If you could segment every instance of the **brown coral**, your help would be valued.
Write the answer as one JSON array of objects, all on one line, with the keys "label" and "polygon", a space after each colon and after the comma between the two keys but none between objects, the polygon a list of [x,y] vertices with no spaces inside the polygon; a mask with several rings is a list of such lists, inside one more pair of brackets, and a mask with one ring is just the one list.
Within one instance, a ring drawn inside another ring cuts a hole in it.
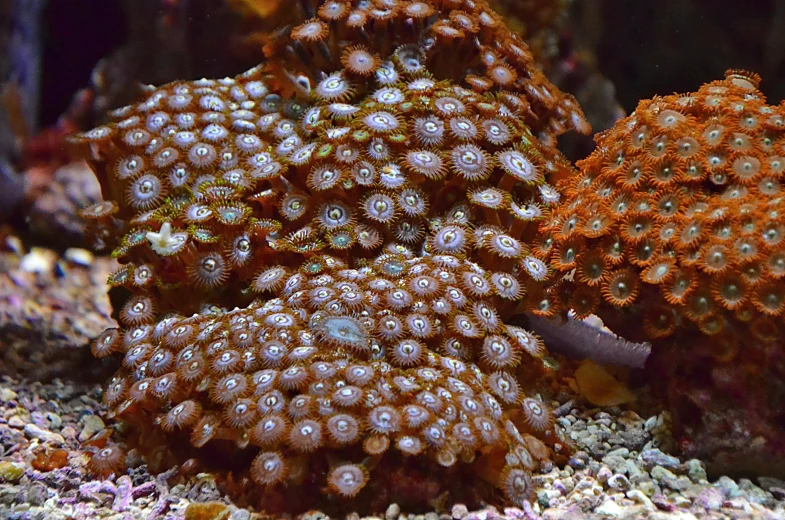
[{"label": "brown coral", "polygon": [[[373,42],[374,49],[369,52],[366,60],[374,61],[379,56],[394,60],[405,72],[419,76],[429,76],[436,80],[447,80],[478,91],[500,93],[512,104],[511,108],[541,140],[550,140],[570,129],[588,133],[590,128],[573,97],[560,91],[543,75],[523,40],[506,26],[502,18],[493,11],[486,1],[408,0],[381,2],[358,2],[346,0],[316,2],[320,7],[315,9],[312,1],[304,0],[301,4],[306,14],[316,16],[299,25],[286,37],[280,37],[267,47],[266,54],[277,66],[279,79],[285,84],[291,84],[294,90],[323,92],[313,84],[323,76],[341,70],[352,44]],[[345,72],[349,78],[367,75],[347,66]],[[354,85],[361,94],[367,94],[366,86]],[[386,76],[390,83],[396,82],[396,77]],[[343,96],[335,91],[330,96]]]},{"label": "brown coral", "polygon": [[[128,230],[114,256],[141,255],[149,243],[153,251],[112,276],[113,284],[155,290],[158,313],[197,311],[208,292],[214,304],[233,305],[253,275],[257,289],[275,288],[284,278],[259,269],[274,259],[283,266],[298,264],[304,256],[325,249],[340,257],[373,257],[383,251],[404,254],[468,254],[504,272],[485,283],[506,287],[508,300],[522,293],[529,273],[538,281],[546,274],[524,244],[536,221],[558,198],[558,193],[544,181],[547,174],[571,168],[556,151],[543,146],[514,116],[514,107],[496,99],[445,84],[421,75],[406,77],[388,87],[383,79],[376,92],[356,105],[318,100],[313,105],[293,100],[283,102],[265,86],[260,71],[255,70],[237,80],[209,81],[171,85],[152,94],[144,103],[116,114],[124,118],[111,127],[101,127],[77,139],[90,147],[105,190],[113,201],[84,211],[87,216],[111,228],[117,222],[128,222]],[[350,80],[333,74],[317,85],[317,89],[353,88]],[[169,104],[169,96],[193,111],[169,114],[151,106]],[[474,128],[473,136],[456,137],[443,128]],[[202,148],[214,150],[215,157],[209,164],[196,157]],[[231,96],[243,98],[245,106],[262,105],[259,114],[240,107]],[[403,72],[388,63],[386,71],[398,75]],[[481,296],[487,290],[482,283],[472,291]],[[472,229],[475,217],[489,224]],[[444,195],[436,200],[428,195],[438,190]],[[122,173],[131,160],[134,172]],[[480,284],[468,278],[455,283]]]},{"label": "brown coral", "polygon": [[[175,83],[150,91],[142,102],[114,112],[114,122],[72,139],[90,157],[110,206],[84,212],[105,229],[124,228],[124,237],[114,253],[124,265],[109,281],[132,294],[121,311],[122,333],[95,344],[98,353],[123,353],[123,368],[110,383],[104,396],[113,414],[136,426],[144,443],[163,461],[201,449],[235,449],[241,456],[232,458],[262,489],[272,486],[298,495],[289,484],[324,472],[326,480],[314,483],[326,493],[367,500],[396,486],[389,479],[410,473],[410,457],[432,462],[416,472],[437,484],[423,502],[443,491],[464,494],[466,482],[451,476],[457,463],[477,461],[486,476],[516,504],[532,497],[528,471],[550,452],[533,434],[558,451],[565,447],[547,422],[533,429],[517,410],[542,368],[543,348],[537,337],[504,321],[530,306],[553,314],[556,303],[544,289],[549,270],[526,245],[560,194],[545,181],[549,175],[572,171],[548,138],[583,121],[577,108],[546,85],[526,89],[541,79],[511,35],[497,61],[511,70],[502,83],[472,90],[438,79],[428,69],[428,51],[393,37],[368,48],[335,43],[365,16],[376,19],[362,31],[405,37],[396,27],[439,5],[403,2],[383,8],[358,4],[344,20],[326,8],[274,44],[277,58],[236,78]],[[498,21],[482,3],[466,4],[467,13],[454,11],[439,24],[417,25],[420,31],[468,30],[487,43],[503,33]],[[494,500],[491,485],[475,488],[469,500]],[[305,508],[319,496],[306,489],[297,502]],[[269,505],[269,493],[261,492],[261,503]],[[536,137],[525,123],[537,126]]]},{"label": "brown coral", "polygon": [[[525,397],[513,374],[521,357],[527,363],[542,353],[531,346],[536,339],[521,328],[487,323],[493,291],[472,307],[462,289],[445,284],[431,295],[434,301],[447,302],[471,328],[454,324],[442,307],[414,297],[409,305],[393,310],[387,305],[390,298],[406,292],[424,273],[437,279],[459,279],[467,273],[488,277],[474,265],[450,256],[406,259],[398,255],[383,255],[374,263],[355,270],[330,257],[316,257],[285,280],[284,288],[263,303],[259,299],[243,309],[207,312],[188,318],[173,316],[155,325],[130,326],[119,351],[125,352],[124,367],[115,377],[105,397],[114,414],[143,426],[146,442],[156,444],[165,431],[174,438],[183,437],[197,448],[221,440],[249,453],[252,480],[266,487],[288,482],[294,469],[314,471],[333,460],[348,465],[343,476],[331,473],[329,487],[339,495],[354,496],[378,472],[373,468],[405,466],[409,456],[426,457],[434,462],[433,476],[450,470],[458,463],[476,460],[495,468],[498,460],[508,461],[497,472],[532,468],[522,435],[535,434],[553,443],[551,419],[538,401]],[[189,339],[177,348],[166,345],[173,333],[187,334]],[[475,327],[494,332],[483,340],[471,333]],[[507,494],[516,503],[530,496],[528,488],[521,494]],[[523,406],[526,413],[509,416],[506,410]],[[529,410],[538,410],[543,418],[535,421]],[[357,297],[361,300],[351,308],[345,304]],[[319,273],[309,272],[319,264]]]}]

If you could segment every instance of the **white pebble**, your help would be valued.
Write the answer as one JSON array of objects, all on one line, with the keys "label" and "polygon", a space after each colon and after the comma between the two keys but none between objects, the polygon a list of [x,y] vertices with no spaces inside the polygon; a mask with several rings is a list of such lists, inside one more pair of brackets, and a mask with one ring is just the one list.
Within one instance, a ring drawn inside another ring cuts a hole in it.
[{"label": "white pebble", "polygon": [[20,264],[20,268],[25,272],[38,273],[50,272],[53,268],[56,257],[55,253],[52,251],[36,247],[23,257]]},{"label": "white pebble", "polygon": [[24,431],[27,436],[31,438],[36,438],[44,442],[51,442],[58,445],[61,445],[65,442],[63,437],[59,434],[45,430],[32,423],[27,423],[24,428]]},{"label": "white pebble", "polygon": [[79,248],[70,248],[65,251],[64,257],[70,262],[74,264],[84,266],[88,266],[92,264],[94,259],[94,255],[89,251],[85,249]]}]

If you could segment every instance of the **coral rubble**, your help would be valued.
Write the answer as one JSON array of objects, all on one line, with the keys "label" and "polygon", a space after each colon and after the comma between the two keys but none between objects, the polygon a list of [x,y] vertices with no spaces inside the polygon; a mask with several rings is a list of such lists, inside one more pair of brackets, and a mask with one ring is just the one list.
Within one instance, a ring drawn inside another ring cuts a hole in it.
[{"label": "coral rubble", "polygon": [[95,238],[87,229],[86,221],[79,216],[79,210],[87,206],[97,203],[101,198],[99,185],[88,166],[84,162],[80,161],[54,167],[46,166],[38,166],[28,169],[25,173],[27,188],[27,196],[26,221],[29,231],[36,239],[52,246],[67,247],[72,245],[93,246]]},{"label": "coral rubble", "polygon": [[[104,436],[100,387],[73,381],[40,384],[2,377],[0,381],[0,509],[0,518],[92,519],[143,518],[199,519],[225,518],[263,520],[275,515],[247,510],[248,506],[234,503],[226,497],[220,480],[208,473],[190,474],[179,480],[171,471],[152,476],[140,459],[128,453],[129,470],[121,475],[97,477],[87,470],[82,440]],[[709,482],[703,466],[698,460],[681,460],[656,449],[668,440],[668,424],[666,413],[648,418],[614,408],[601,411],[565,404],[558,419],[579,449],[563,468],[545,467],[531,476],[537,487],[537,499],[521,508],[486,506],[474,512],[463,503],[436,504],[420,517],[448,520],[513,520],[572,517],[607,518],[612,514],[619,518],[655,516],[661,519],[682,519],[686,517],[749,518],[780,518],[785,507],[782,481],[761,478],[760,487],[745,479],[735,481],[725,477]],[[416,510],[392,501],[377,510],[376,518],[414,517]],[[310,510],[297,519],[326,518],[328,511]],[[69,465],[58,469],[65,453]],[[361,511],[349,516],[359,518]]]}]

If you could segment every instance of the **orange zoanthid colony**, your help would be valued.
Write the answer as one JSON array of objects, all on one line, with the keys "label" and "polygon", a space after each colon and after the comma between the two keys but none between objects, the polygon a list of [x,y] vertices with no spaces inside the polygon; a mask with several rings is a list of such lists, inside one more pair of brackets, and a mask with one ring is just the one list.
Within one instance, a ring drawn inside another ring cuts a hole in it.
[{"label": "orange zoanthid colony", "polygon": [[597,138],[598,147],[590,157],[578,164],[582,174],[566,181],[559,187],[566,196],[543,227],[552,250],[550,265],[561,272],[575,271],[570,305],[581,316],[607,308],[630,308],[641,312],[645,337],[663,338],[690,324],[708,335],[718,335],[731,342],[734,335],[719,333],[732,331],[743,325],[759,342],[776,341],[785,304],[785,219],[781,187],[785,163],[785,121],[782,108],[769,106],[757,88],[759,77],[730,70],[725,79],[706,84],[698,92],[643,100],[634,113]]},{"label": "orange zoanthid colony", "polygon": [[561,195],[546,180],[570,174],[573,169],[550,143],[567,128],[588,129],[576,102],[553,87],[534,66],[525,46],[482,1],[332,1],[299,4],[308,18],[269,44],[267,63],[234,78],[180,82],[149,89],[138,103],[113,112],[111,123],[71,138],[97,172],[106,201],[82,212],[106,230],[121,230],[114,253],[122,265],[109,282],[130,294],[120,313],[121,328],[108,330],[93,344],[96,356],[119,355],[123,364],[104,394],[111,413],[132,425],[160,461],[220,453],[238,474],[249,474],[263,507],[308,507],[326,497],[425,504],[448,492],[465,501],[495,501],[499,489],[510,503],[520,504],[533,496],[530,472],[539,462],[569,449],[554,429],[552,414],[535,396],[545,348],[534,334],[504,321],[524,310],[548,314],[556,308],[546,249],[528,245]]},{"label": "orange zoanthid colony", "polygon": [[[697,92],[642,101],[631,115],[596,137],[597,149],[590,157],[578,164],[581,174],[558,185],[564,197],[542,230],[551,249],[549,266],[557,272],[574,274],[568,305],[579,315],[598,313],[615,331],[630,339],[655,340],[655,365],[669,374],[661,379],[671,395],[674,407],[684,407],[683,419],[701,420],[700,410],[739,406],[754,416],[744,427],[769,439],[782,410],[785,363],[782,354],[785,307],[785,202],[782,185],[785,169],[785,107],[767,105],[755,74],[730,70],[725,78],[702,86]],[[717,396],[707,399],[712,387],[725,393],[733,404]]]}]

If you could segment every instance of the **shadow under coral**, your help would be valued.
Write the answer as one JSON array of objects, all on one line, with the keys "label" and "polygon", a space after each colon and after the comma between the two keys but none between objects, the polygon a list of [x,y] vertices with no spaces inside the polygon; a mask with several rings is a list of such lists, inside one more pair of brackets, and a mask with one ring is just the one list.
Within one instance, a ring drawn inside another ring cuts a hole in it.
[{"label": "shadow under coral", "polygon": [[472,464],[458,464],[448,467],[425,463],[418,457],[406,456],[394,450],[389,450],[381,455],[369,456],[358,446],[354,447],[354,455],[375,475],[360,492],[349,500],[328,487],[325,483],[331,465],[341,461],[336,458],[332,460],[326,447],[312,453],[288,458],[290,479],[285,486],[262,488],[251,479],[247,461],[254,458],[261,449],[250,445],[240,449],[234,441],[216,439],[197,451],[190,444],[187,435],[134,429],[126,439],[129,446],[137,446],[144,454],[150,470],[156,473],[178,464],[181,472],[208,472],[215,475],[220,491],[233,498],[233,503],[239,507],[248,507],[271,514],[283,513],[298,514],[315,509],[331,515],[345,515],[355,511],[383,512],[391,503],[396,503],[409,512],[420,513],[445,509],[458,502],[466,504],[469,508],[478,508],[490,503],[500,505],[505,503],[503,495],[494,485],[504,464],[504,454],[497,451],[480,455]]}]

